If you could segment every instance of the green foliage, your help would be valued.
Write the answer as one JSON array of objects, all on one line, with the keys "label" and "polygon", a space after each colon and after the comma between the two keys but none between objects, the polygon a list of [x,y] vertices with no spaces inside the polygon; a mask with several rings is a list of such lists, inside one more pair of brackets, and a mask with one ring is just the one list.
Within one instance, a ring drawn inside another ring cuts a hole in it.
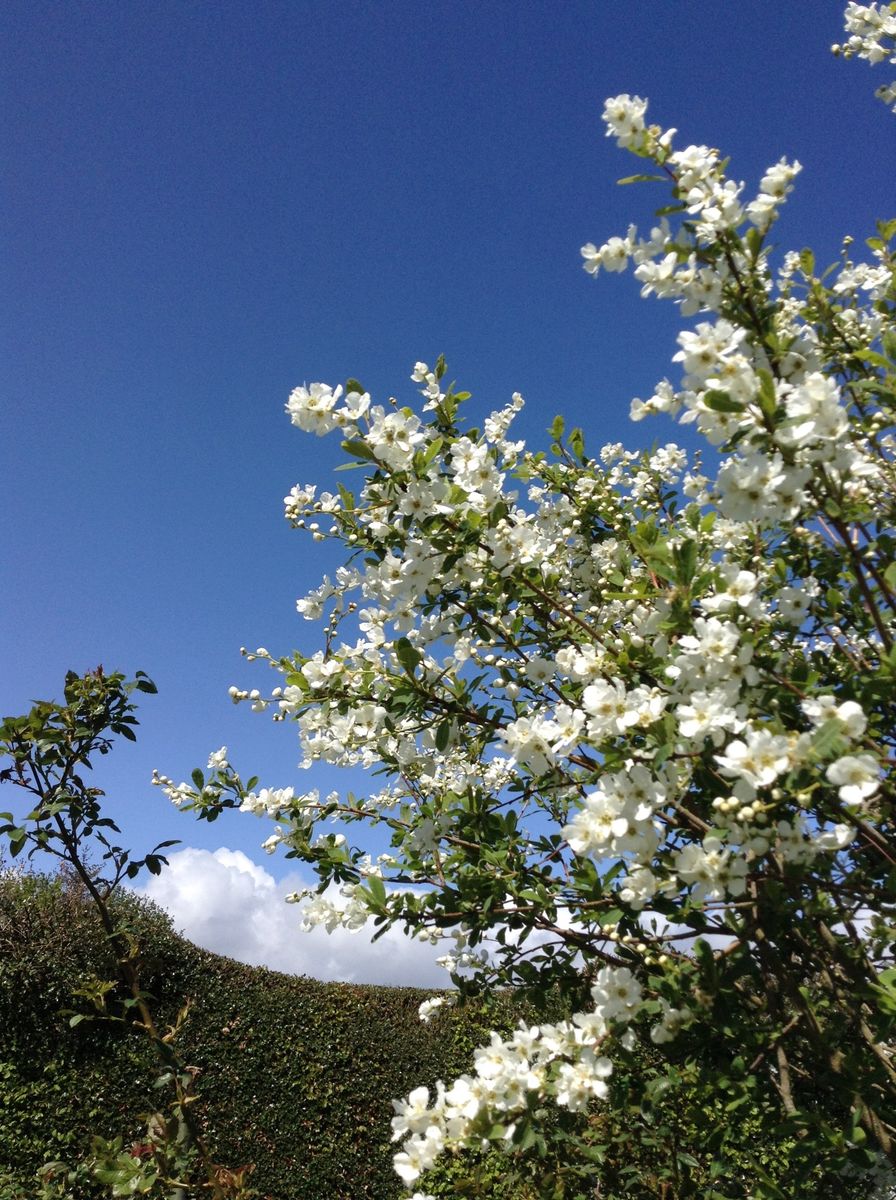
[{"label": "green foliage", "polygon": [[[164,841],[140,861],[112,838],[121,831],[99,806],[101,790],[86,783],[80,772],[90,769],[95,755],[108,753],[116,734],[134,740],[135,706],[129,698],[134,691],[153,693],[156,686],[140,671],[133,682],[99,668],[82,676],[70,671],[65,678],[64,705],[50,700],[36,703],[28,714],[0,721],[0,755],[12,763],[0,772],[0,780],[26,792],[32,806],[20,826],[12,813],[0,813],[0,837],[7,837],[12,855],[50,854],[71,874],[103,932],[104,959],[111,970],[84,975],[71,992],[93,1006],[93,1018],[138,1034],[152,1046],[158,1078],[159,1101],[145,1117],[138,1148],[125,1149],[123,1137],[92,1136],[90,1153],[72,1172],[62,1163],[48,1163],[42,1170],[42,1197],[76,1198],[86,1176],[114,1196],[144,1195],[155,1200],[184,1200],[191,1190],[198,1190],[210,1200],[248,1200],[247,1171],[227,1169],[210,1154],[195,1086],[195,1070],[180,1059],[175,1043],[189,1012],[189,1003],[181,1007],[167,1029],[158,1025],[145,984],[147,965],[127,912],[116,903],[123,880],[134,878],[143,867],[157,875],[167,860],[158,852],[173,843]],[[70,1029],[90,1018],[85,1012],[71,1014]]]},{"label": "green foliage", "polygon": [[[708,1196],[715,1200],[738,1200],[761,1182],[770,1194],[785,1200],[836,1195],[841,1200],[869,1200],[869,1177],[830,1176],[818,1163],[796,1129],[781,1123],[774,1096],[739,1064],[726,1064],[722,1056],[683,1037],[677,1064],[671,1072],[659,1050],[642,1041],[616,1059],[609,1096],[586,1114],[567,1114],[550,1107],[532,1108],[529,1134],[520,1147],[536,1153],[536,1160],[511,1153],[449,1156],[423,1177],[425,1191],[437,1197],[479,1197],[500,1200],[591,1200],[597,1194],[601,1200],[691,1200]],[[844,1124],[845,1112],[825,1114],[832,1125]],[[727,1104],[706,1098],[724,1088]]]},{"label": "green foliage", "polygon": [[[185,995],[193,999],[181,1039],[185,1060],[195,1067],[207,1138],[218,1161],[255,1166],[249,1181],[263,1200],[397,1200],[402,1190],[392,1169],[388,1102],[418,1084],[453,1078],[471,1067],[473,1053],[495,1027],[507,1031],[519,1018],[536,1019],[504,996],[493,1007],[444,1008],[428,1026],[418,1020],[417,1009],[427,993],[413,989],[328,984],[251,968],[200,950],[174,934],[167,916],[144,899],[123,892],[116,900],[116,916],[133,930],[143,949],[146,989],[153,995],[160,1022],[173,1019]],[[107,941],[78,880],[8,872],[0,876],[0,1165],[0,1200],[95,1200],[117,1194],[85,1168],[98,1146],[117,1148],[123,1189],[145,1128],[145,1115],[159,1104],[151,1084],[156,1068],[151,1044],[121,1026],[88,1019],[72,1027],[68,1012],[87,1008],[78,993],[86,979],[106,977],[114,967]],[[774,1105],[744,1070],[715,1057],[682,1035],[678,1070],[672,1087],[658,1052],[640,1045],[616,1062],[610,1102],[583,1116],[533,1108],[530,1144],[542,1150],[535,1164],[501,1152],[447,1155],[423,1182],[433,1196],[521,1200],[592,1195],[582,1165],[599,1168],[603,1200],[683,1200],[715,1182],[718,1197],[726,1197],[725,1182],[763,1171],[785,1200],[803,1200],[807,1187],[788,1181],[801,1175],[799,1135],[781,1126]],[[725,1110],[701,1100],[709,1076],[727,1081]],[[864,1200],[868,1188],[836,1181],[839,1200]],[[36,1173],[47,1162],[54,1164],[44,1193],[37,1192]],[[539,1018],[560,1016],[556,997]],[[834,1185],[816,1173],[818,1196]],[[827,1114],[834,1127],[842,1115]]]}]

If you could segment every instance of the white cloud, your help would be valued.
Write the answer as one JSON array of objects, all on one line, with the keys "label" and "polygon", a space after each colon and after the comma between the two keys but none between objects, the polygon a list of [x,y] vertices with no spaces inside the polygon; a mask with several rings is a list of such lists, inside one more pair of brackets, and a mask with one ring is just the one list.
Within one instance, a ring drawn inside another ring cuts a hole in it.
[{"label": "white cloud", "polygon": [[446,950],[411,939],[395,928],[373,943],[367,929],[352,932],[340,929],[329,935],[322,928],[301,932],[301,906],[285,903],[285,897],[311,882],[294,874],[280,882],[241,852],[222,848],[215,851],[187,848],[168,854],[169,865],[141,891],[170,914],[176,928],[197,945],[249,964],[330,981],[444,988],[450,986],[449,976],[434,960]]}]

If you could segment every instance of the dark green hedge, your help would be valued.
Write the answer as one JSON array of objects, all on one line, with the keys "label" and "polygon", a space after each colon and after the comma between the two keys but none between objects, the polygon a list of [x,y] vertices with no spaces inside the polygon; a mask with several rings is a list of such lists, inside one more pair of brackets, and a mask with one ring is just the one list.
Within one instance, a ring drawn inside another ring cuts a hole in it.
[{"label": "dark green hedge", "polygon": [[[171,1020],[185,996],[193,1000],[180,1045],[188,1063],[197,1066],[210,1137],[219,1162],[232,1167],[256,1163],[252,1183],[269,1200],[391,1200],[403,1191],[391,1167],[390,1098],[468,1069],[474,1047],[486,1039],[494,1018],[468,1008],[427,1027],[417,1019],[418,1004],[430,993],[421,990],[328,984],[249,967],[201,950],[175,935],[165,914],[147,902],[128,897],[121,902],[148,959],[143,985],[156,997],[155,1010]],[[156,1074],[152,1053],[137,1033],[91,1020],[71,1028],[64,1009],[85,1011],[85,1002],[72,993],[86,975],[113,976],[96,921],[74,886],[63,881],[6,874],[0,878],[0,1200],[32,1196],[34,1173],[47,1159],[75,1160],[88,1144],[90,1134],[138,1136],[141,1115],[159,1106],[151,1086]]]}]

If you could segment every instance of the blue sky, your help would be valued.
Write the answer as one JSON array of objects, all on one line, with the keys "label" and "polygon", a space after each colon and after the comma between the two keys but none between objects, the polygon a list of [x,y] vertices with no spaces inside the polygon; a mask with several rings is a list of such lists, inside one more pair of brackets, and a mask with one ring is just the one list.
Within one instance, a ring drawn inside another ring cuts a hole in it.
[{"label": "blue sky", "polygon": [[282,520],[282,497],[295,482],[329,482],[339,445],[300,434],[282,413],[287,394],[298,383],[358,377],[377,398],[413,399],[412,364],[445,352],[452,372],[486,412],[520,389],[528,401],[521,428],[536,443],[556,411],[584,427],[592,445],[683,437],[663,424],[628,425],[628,402],[669,372],[677,322],[673,306],[641,301],[631,275],[590,280],[580,267],[579,247],[648,221],[661,193],[614,184],[637,167],[603,135],[599,117],[604,97],[624,91],[650,97],[653,120],[679,128],[678,145],[705,141],[732,156],[731,174],[752,184],[781,155],[799,158],[805,169],[775,236],[785,248],[812,245],[823,262],[834,258],[844,232],[862,238],[893,209],[893,120],[872,95],[880,72],[832,58],[828,46],[842,36],[840,2],[735,3],[473,0],[121,4],[6,0],[0,20],[5,47],[3,153],[2,389],[4,586],[0,595],[0,712],[22,712],[32,698],[59,695],[66,668],[144,669],[161,691],[143,702],[140,742],[121,746],[102,767],[110,808],[136,849],[155,836],[244,850],[279,877],[286,868],[256,849],[267,830],[244,817],[206,828],[176,813],[148,782],[154,765],[179,779],[225,742],[237,764],[275,784],[298,783],[293,734],[228,701],[229,684],[265,687],[269,673],[241,662],[239,646],[314,649],[314,633],[293,608],[333,559]]}]

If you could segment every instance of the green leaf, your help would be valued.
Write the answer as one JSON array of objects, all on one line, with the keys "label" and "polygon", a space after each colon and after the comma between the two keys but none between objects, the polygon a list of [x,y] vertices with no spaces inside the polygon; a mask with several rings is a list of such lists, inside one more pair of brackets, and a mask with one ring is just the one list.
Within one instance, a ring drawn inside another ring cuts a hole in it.
[{"label": "green leaf", "polygon": [[714,411],[725,413],[740,413],[744,411],[744,405],[740,402],[733,400],[727,392],[711,389],[703,394],[702,398],[707,407]]},{"label": "green leaf", "polygon": [[813,735],[811,743],[813,751],[818,758],[825,759],[839,752],[844,746],[843,735],[844,731],[842,723],[836,718],[831,718],[823,723]]},{"label": "green leaf", "polygon": [[383,880],[376,876],[370,876],[367,881],[369,892],[377,907],[381,909],[385,908],[387,896]]},{"label": "green leaf", "polygon": [[698,554],[697,542],[692,539],[687,539],[679,546],[673,548],[673,557],[676,567],[677,582],[683,585],[689,584],[693,579],[696,570]]},{"label": "green leaf", "polygon": [[368,444],[364,441],[360,439],[350,439],[341,443],[342,449],[347,453],[351,454],[356,457],[368,461],[376,461],[374,453]]},{"label": "green leaf", "polygon": [[747,246],[754,260],[758,260],[762,249],[763,237],[759,230],[754,227],[749,229],[746,235]]},{"label": "green leaf", "polygon": [[352,393],[365,394],[365,389],[361,383],[355,378],[348,378],[345,384],[345,392],[348,394]]},{"label": "green leaf", "polygon": [[395,654],[402,666],[409,675],[413,675],[417,667],[422,660],[423,656],[412,645],[406,637],[401,637],[395,644]]},{"label": "green leaf", "polygon": [[617,184],[621,186],[639,182],[666,182],[666,176],[655,174],[635,174],[633,175],[624,177],[617,180]]},{"label": "green leaf", "polygon": [[756,373],[760,380],[760,386],[758,397],[760,408],[764,415],[770,419],[774,417],[777,409],[777,399],[774,378],[770,372],[763,368],[757,368]]},{"label": "green leaf", "polygon": [[580,459],[584,458],[584,449],[585,451],[584,436],[582,430],[577,427],[572,430],[568,438],[567,444],[572,452]]},{"label": "green leaf", "polygon": [[896,1015],[896,969],[891,968],[879,973],[877,980],[877,984],[872,986],[872,990],[875,994],[878,1008],[883,1012],[891,1016]]},{"label": "green leaf", "polygon": [[442,447],[444,440],[441,436],[436,436],[428,445],[423,453],[422,460],[422,466],[424,470],[433,460],[439,452]]}]

